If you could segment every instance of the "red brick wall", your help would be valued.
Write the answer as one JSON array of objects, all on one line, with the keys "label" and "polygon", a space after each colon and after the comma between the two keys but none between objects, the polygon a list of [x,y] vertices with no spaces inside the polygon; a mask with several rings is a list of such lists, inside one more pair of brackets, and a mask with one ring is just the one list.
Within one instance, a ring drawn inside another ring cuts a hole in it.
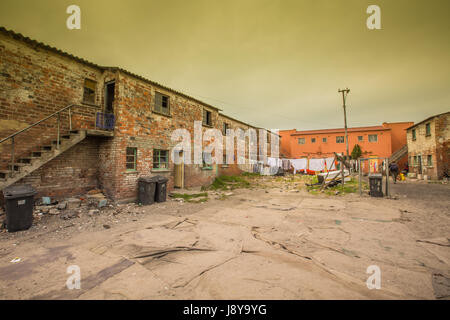
[{"label": "red brick wall", "polygon": [[[80,104],[82,100],[84,79],[88,78],[98,81],[99,87],[101,84],[102,72],[95,68],[60,55],[45,49],[14,39],[0,32],[0,138],[3,138],[57,111],[70,104]],[[39,145],[50,144],[52,140],[56,140],[56,131],[57,121],[55,117],[16,137],[15,142],[15,149],[16,159],[20,156],[29,155],[29,152]],[[95,124],[95,113],[100,110],[99,106],[82,105],[74,109],[73,122],[75,128],[93,128]],[[5,169],[11,157],[11,145],[9,141],[0,145],[0,169]],[[61,117],[61,132],[67,131],[69,124],[67,111]],[[101,100],[100,95],[102,90],[97,90],[96,103],[99,105]]]},{"label": "red brick wall", "polygon": [[87,138],[33,172],[31,174],[20,180],[15,184],[31,184],[38,192],[37,197],[45,196],[49,196],[56,199],[83,194],[92,189],[99,188],[98,177],[99,172],[98,167],[99,162],[98,151],[99,139],[91,137]]}]

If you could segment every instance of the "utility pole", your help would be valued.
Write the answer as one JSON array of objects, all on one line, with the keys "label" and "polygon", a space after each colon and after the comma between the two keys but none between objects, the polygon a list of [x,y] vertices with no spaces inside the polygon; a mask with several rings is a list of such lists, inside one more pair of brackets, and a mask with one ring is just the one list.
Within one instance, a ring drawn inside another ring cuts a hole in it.
[{"label": "utility pole", "polygon": [[349,158],[349,147],[348,138],[347,127],[346,108],[346,103],[345,105],[347,95],[350,91],[351,90],[347,88],[345,89],[338,89],[338,93],[342,93],[343,103],[344,114],[345,130],[346,151],[346,160],[350,159]]}]

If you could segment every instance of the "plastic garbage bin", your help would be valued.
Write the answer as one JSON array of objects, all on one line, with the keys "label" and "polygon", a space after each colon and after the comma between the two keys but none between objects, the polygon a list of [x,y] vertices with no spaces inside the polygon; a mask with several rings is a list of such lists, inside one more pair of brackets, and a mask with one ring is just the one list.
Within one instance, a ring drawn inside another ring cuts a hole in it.
[{"label": "plastic garbage bin", "polygon": [[5,203],[6,213],[6,224],[9,232],[14,232],[28,229],[32,226],[33,218],[34,197],[36,193],[35,189],[30,185],[16,185],[4,189],[3,192],[6,204]]},{"label": "plastic garbage bin", "polygon": [[164,202],[166,201],[167,185],[168,178],[162,177],[160,176],[157,182],[156,189],[156,193],[155,198],[156,202]]},{"label": "plastic garbage bin", "polygon": [[383,197],[382,184],[382,175],[380,174],[373,174],[369,175],[370,195],[373,197]]},{"label": "plastic garbage bin", "polygon": [[142,177],[138,179],[138,203],[142,204],[143,205],[148,205],[153,204],[155,200],[155,196],[156,184],[159,178],[157,177]]}]

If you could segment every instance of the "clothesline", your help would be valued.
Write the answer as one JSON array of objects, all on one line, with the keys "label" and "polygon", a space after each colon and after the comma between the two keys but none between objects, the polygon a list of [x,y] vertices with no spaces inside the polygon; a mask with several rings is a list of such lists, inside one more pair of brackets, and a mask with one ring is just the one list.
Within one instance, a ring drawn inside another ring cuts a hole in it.
[{"label": "clothesline", "polygon": [[[297,159],[289,159],[273,158],[269,157],[267,163],[269,166],[278,168],[281,167],[285,170],[293,169],[295,174],[298,172],[305,172],[311,174],[315,174],[315,172],[328,171],[336,169],[335,158],[333,157],[328,158],[312,159],[303,158]],[[286,165],[286,161],[290,161],[288,165]],[[288,167],[288,169],[285,168]]]}]

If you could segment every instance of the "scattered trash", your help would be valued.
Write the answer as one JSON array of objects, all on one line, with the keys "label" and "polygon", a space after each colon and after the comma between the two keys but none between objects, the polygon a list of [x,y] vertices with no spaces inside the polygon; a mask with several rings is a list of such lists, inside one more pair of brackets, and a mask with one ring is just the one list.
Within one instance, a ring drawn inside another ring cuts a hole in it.
[{"label": "scattered trash", "polygon": [[49,197],[42,197],[42,203],[46,205],[50,205],[51,203],[51,198]]},{"label": "scattered trash", "polygon": [[102,199],[98,202],[98,206],[99,208],[104,207],[107,205],[107,199]]},{"label": "scattered trash", "polygon": [[13,263],[17,263],[21,262],[21,258],[17,257],[15,258],[9,262]]},{"label": "scattered trash", "polygon": [[108,225],[104,224],[103,226],[105,229],[109,229],[112,228]]}]

